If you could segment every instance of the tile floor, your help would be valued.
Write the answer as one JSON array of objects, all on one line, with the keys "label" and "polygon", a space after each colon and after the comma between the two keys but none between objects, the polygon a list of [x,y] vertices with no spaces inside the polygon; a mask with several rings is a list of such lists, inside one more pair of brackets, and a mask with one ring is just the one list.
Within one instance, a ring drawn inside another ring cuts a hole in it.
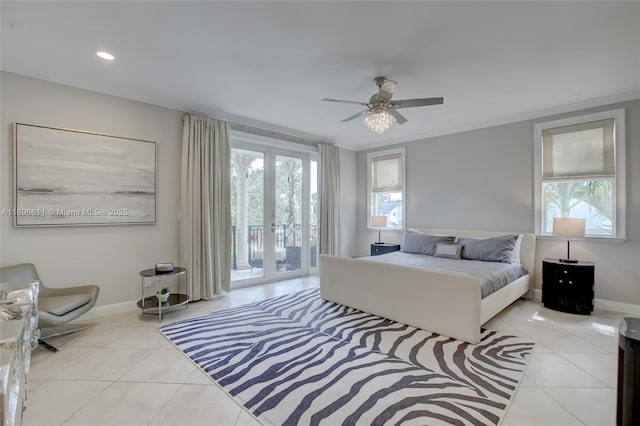
[{"label": "tile floor", "polygon": [[[49,339],[62,350],[55,354],[42,348],[34,350],[29,383],[28,407],[22,425],[255,425],[259,423],[166,340],[157,329],[157,317],[133,312],[91,320],[92,326],[81,332]],[[532,338],[537,344],[522,382],[502,424],[506,426],[541,425],[545,426],[588,425],[606,426],[615,424],[617,349],[617,326],[624,315],[600,311],[588,316],[566,314],[546,309],[537,302],[520,300],[488,323],[486,327]],[[217,300],[190,304],[188,309],[166,314],[165,323],[317,286],[318,277],[306,277],[235,290]]]}]

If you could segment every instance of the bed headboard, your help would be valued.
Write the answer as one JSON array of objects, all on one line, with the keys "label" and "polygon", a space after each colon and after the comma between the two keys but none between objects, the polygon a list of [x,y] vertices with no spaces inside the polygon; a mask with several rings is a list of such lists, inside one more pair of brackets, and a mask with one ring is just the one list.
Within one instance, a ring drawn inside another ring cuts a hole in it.
[{"label": "bed headboard", "polygon": [[477,238],[486,238],[495,237],[503,235],[523,235],[522,239],[520,253],[520,262],[527,269],[533,281],[533,276],[535,269],[535,246],[536,240],[535,235],[530,233],[499,231],[460,230],[448,229],[421,228],[409,228],[417,231],[429,234],[447,235],[451,236]]}]

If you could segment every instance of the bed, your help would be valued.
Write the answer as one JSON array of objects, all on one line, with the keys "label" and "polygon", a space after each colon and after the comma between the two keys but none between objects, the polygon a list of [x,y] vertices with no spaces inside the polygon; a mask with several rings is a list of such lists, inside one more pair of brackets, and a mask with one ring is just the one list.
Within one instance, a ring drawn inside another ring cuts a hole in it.
[{"label": "bed", "polygon": [[520,246],[520,262],[527,271],[523,276],[482,298],[480,279],[476,276],[460,272],[424,269],[418,267],[392,264],[364,259],[355,259],[324,255],[320,256],[320,281],[321,297],[326,300],[357,309],[399,322],[475,344],[480,341],[481,326],[506,307],[519,298],[529,293],[533,278],[535,251],[535,236],[529,233],[486,231],[473,231],[423,228],[414,230],[425,234],[475,238],[490,238],[508,235],[522,235]]}]

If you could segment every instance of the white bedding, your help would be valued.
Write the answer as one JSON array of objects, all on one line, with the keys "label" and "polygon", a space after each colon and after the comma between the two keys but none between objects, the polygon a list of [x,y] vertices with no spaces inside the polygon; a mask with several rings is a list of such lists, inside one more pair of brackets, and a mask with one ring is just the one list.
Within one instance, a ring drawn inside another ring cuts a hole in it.
[{"label": "white bedding", "polygon": [[520,263],[506,263],[436,257],[427,255],[399,251],[377,256],[370,256],[362,258],[362,260],[408,266],[440,271],[465,273],[478,278],[480,282],[481,292],[481,297],[484,298],[508,284],[514,281],[527,273],[527,271]]}]

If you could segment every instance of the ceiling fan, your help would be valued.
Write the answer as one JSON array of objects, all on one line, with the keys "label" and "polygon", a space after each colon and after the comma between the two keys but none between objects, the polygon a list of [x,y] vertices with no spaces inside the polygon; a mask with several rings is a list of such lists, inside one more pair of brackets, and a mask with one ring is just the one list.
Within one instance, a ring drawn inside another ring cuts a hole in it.
[{"label": "ceiling fan", "polygon": [[362,116],[364,117],[364,123],[372,130],[379,134],[381,134],[397,122],[399,124],[405,124],[408,120],[396,109],[443,104],[445,98],[441,97],[400,100],[391,101],[391,99],[397,87],[398,82],[382,77],[377,77],[373,80],[379,89],[378,93],[372,95],[368,103],[362,102],[344,100],[323,98],[322,101],[356,104],[366,106],[367,109],[344,119],[340,122],[347,122]]}]

